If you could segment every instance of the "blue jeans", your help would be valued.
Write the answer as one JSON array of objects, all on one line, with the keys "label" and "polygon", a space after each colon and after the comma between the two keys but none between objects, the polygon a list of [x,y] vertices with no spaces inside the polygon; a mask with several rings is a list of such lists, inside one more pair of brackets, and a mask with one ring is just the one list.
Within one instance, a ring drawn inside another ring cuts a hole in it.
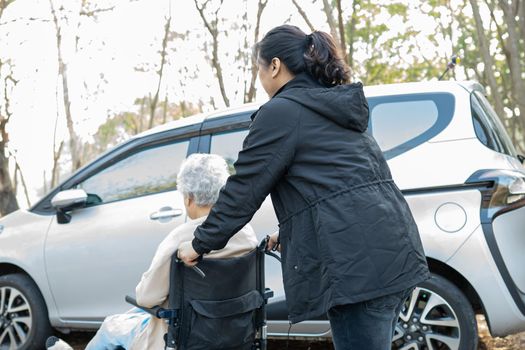
[{"label": "blue jeans", "polygon": [[408,288],[410,289],[358,303],[335,306],[328,311],[328,317],[330,321],[334,346],[336,350],[390,350],[392,339],[397,321],[405,300],[412,293],[413,288]]}]

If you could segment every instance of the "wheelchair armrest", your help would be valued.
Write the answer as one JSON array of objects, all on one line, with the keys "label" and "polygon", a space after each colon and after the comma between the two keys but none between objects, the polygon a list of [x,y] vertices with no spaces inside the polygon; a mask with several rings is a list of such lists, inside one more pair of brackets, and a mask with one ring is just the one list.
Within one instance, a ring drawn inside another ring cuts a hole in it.
[{"label": "wheelchair armrest", "polygon": [[177,310],[171,310],[165,309],[159,306],[155,306],[151,308],[148,308],[144,306],[139,305],[134,297],[126,296],[125,299],[128,303],[158,318],[165,319],[175,317],[177,316]]}]

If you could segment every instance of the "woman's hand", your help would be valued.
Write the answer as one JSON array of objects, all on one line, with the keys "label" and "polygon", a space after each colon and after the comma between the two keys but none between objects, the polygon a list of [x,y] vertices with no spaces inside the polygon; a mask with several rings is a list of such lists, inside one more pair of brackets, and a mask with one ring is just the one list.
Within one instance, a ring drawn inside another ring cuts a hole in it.
[{"label": "woman's hand", "polygon": [[195,251],[192,246],[191,241],[187,242],[185,242],[180,244],[177,252],[177,256],[180,260],[184,262],[185,265],[189,266],[193,266],[197,265],[199,256]]},{"label": "woman's hand", "polygon": [[279,242],[279,233],[278,231],[269,236],[269,239],[267,245],[267,250],[271,250],[275,251],[276,250],[280,252],[281,250],[281,248]]}]

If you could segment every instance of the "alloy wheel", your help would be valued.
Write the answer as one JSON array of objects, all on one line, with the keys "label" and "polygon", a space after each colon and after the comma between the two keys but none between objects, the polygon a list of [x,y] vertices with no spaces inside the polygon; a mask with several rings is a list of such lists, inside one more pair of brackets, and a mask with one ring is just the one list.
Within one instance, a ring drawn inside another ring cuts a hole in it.
[{"label": "alloy wheel", "polygon": [[0,350],[14,350],[20,348],[27,340],[31,330],[32,320],[32,311],[29,303],[27,299],[18,289],[11,287],[0,287]]},{"label": "alloy wheel", "polygon": [[393,349],[402,350],[458,350],[460,343],[460,327],[458,317],[448,302],[441,296],[437,293],[428,289],[417,287],[406,301],[404,306],[399,316],[392,343]]}]

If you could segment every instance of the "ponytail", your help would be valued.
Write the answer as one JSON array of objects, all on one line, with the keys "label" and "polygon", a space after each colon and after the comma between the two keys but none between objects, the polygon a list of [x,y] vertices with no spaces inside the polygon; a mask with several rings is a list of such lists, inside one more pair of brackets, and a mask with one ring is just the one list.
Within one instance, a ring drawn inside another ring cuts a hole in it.
[{"label": "ponytail", "polygon": [[304,56],[306,67],[306,71],[318,80],[322,84],[326,86],[331,86],[344,84],[349,82],[350,78],[349,73],[349,68],[341,57],[332,37],[327,33],[319,31],[315,31],[311,34],[306,36],[307,46]]},{"label": "ponytail", "polygon": [[338,49],[332,38],[329,34],[319,31],[315,31],[311,34],[307,35],[298,27],[289,25],[283,25],[274,28],[268,32],[262,40],[254,46],[254,55],[264,64],[269,64],[274,57],[278,58],[282,61],[289,71],[295,75],[305,72],[309,74],[321,84],[327,87],[348,83],[350,80],[349,68],[341,57]]}]

